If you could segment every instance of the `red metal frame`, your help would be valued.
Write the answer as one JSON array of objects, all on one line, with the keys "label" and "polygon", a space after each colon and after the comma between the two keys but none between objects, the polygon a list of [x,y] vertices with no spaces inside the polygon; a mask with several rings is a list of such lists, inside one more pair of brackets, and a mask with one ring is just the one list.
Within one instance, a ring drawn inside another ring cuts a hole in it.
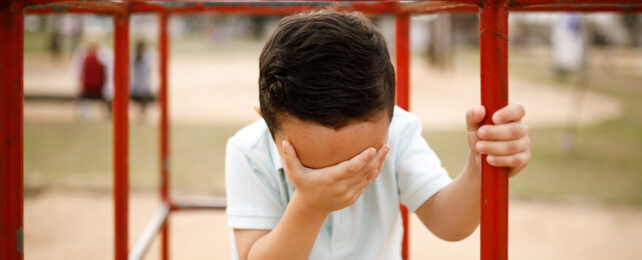
[{"label": "red metal frame", "polygon": [[[186,1],[164,0],[151,3],[138,0],[126,0],[122,2],[63,0],[0,0],[0,105],[0,200],[1,204],[0,221],[0,259],[23,259],[22,245],[23,187],[23,7],[29,14],[45,14],[57,12],[105,14],[114,16],[115,57],[114,76],[114,155],[115,259],[128,259],[128,115],[129,17],[131,13],[150,12],[159,12],[160,89],[159,94],[160,116],[160,194],[162,205],[149,222],[133,250],[133,258],[142,257],[156,233],[161,232],[161,257],[168,260],[169,244],[169,213],[178,210],[203,209],[225,209],[225,203],[220,201],[200,202],[175,202],[171,200],[169,185],[169,129],[167,69],[168,65],[168,39],[167,24],[169,15],[199,12],[256,15],[282,15],[324,8],[328,3],[301,0],[287,3],[264,0],[253,2],[234,3],[225,0],[213,1]],[[409,110],[409,17],[413,14],[443,12],[480,12],[481,102],[488,111],[484,124],[490,124],[491,114],[508,103],[508,85],[507,62],[508,57],[507,30],[508,12],[536,12],[549,11],[601,12],[605,11],[625,13],[642,12],[642,2],[634,0],[466,0],[401,2],[388,0],[365,2],[334,1],[335,10],[353,10],[371,14],[391,13],[396,15],[396,37],[397,104],[404,109]],[[481,225],[481,259],[507,259],[508,180],[505,169],[491,167],[483,160],[482,166]],[[402,244],[402,259],[408,259],[408,212],[402,205],[400,209],[404,223],[404,236]],[[170,5],[164,2],[175,2]]]},{"label": "red metal frame", "polygon": [[23,111],[23,84],[22,80],[23,68],[23,23],[22,4],[19,0],[14,2],[0,2],[0,42],[0,151],[0,259],[23,259],[23,254]]},{"label": "red metal frame", "polygon": [[[169,126],[168,103],[168,77],[167,73],[168,65],[168,33],[167,28],[169,18],[167,13],[161,12],[159,15],[159,30],[160,84],[159,96],[160,110],[160,125],[159,129],[160,133],[160,157],[161,183],[161,199],[166,204],[170,205],[169,186]],[[169,259],[169,219],[166,219],[161,231],[162,232],[161,245],[161,256],[163,260]]]},{"label": "red metal frame", "polygon": [[[508,55],[508,16],[507,1],[488,1],[481,10],[480,22],[481,100],[482,105],[486,108],[487,115],[482,124],[493,124],[491,118],[495,112],[508,104],[508,69],[507,65]],[[508,206],[508,178],[506,169],[493,167],[486,162],[486,155],[482,155],[481,172],[482,176],[481,187],[481,259],[507,259],[508,249],[507,245],[508,239],[508,216],[507,212]]]},{"label": "red metal frame", "polygon": [[114,59],[114,91],[113,104],[114,138],[114,182],[115,222],[115,255],[116,259],[126,259],[128,254],[128,197],[129,193],[128,156],[128,113],[129,89],[129,13],[125,12],[117,12],[114,16],[114,46],[115,52]]},{"label": "red metal frame", "polygon": [[[400,107],[408,111],[410,110],[409,103],[409,56],[410,48],[409,43],[410,31],[410,19],[409,15],[404,13],[405,14],[398,14],[395,18],[395,46],[396,68],[396,104]],[[403,224],[402,250],[402,259],[409,259],[409,224],[408,211],[405,206],[400,204],[400,212]]]}]

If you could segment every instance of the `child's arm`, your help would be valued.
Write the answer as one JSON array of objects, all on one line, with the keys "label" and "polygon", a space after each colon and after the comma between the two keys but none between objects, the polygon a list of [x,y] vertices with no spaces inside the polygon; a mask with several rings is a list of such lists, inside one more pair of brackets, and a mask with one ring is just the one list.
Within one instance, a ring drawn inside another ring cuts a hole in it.
[{"label": "child's arm", "polygon": [[287,140],[282,143],[284,171],[296,189],[281,219],[275,228],[269,231],[265,230],[248,230],[234,229],[238,255],[240,259],[307,259],[311,251],[320,229],[327,216],[330,212],[344,208],[353,204],[361,195],[368,184],[378,176],[389,149],[385,144],[378,152],[373,148],[369,148],[349,160],[330,167],[315,170],[304,167],[300,162],[294,148]]},{"label": "child's arm", "polygon": [[530,140],[528,136],[528,127],[520,121],[526,113],[522,105],[510,104],[495,113],[492,118],[495,125],[480,126],[485,116],[485,109],[481,107],[469,110],[467,114],[467,132],[469,147],[469,155],[465,167],[455,180],[420,206],[415,212],[427,228],[440,238],[450,241],[457,241],[465,238],[475,230],[479,223],[480,216],[481,176],[481,154],[487,154],[487,160],[490,165],[498,167],[508,167],[508,176],[511,177],[519,173],[529,162],[531,157],[530,150]]}]

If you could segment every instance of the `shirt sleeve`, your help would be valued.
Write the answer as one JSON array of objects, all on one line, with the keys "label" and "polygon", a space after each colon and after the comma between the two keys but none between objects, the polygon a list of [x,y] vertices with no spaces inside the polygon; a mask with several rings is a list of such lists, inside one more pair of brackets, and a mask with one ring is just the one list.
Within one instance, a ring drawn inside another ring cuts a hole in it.
[{"label": "shirt sleeve", "polygon": [[416,211],[422,204],[452,181],[447,172],[442,166],[439,158],[429,146],[421,134],[422,130],[420,121],[416,116],[408,114],[409,116],[408,122],[402,126],[399,141],[397,145],[397,156],[395,165],[397,174],[400,202],[406,206],[412,212]]},{"label": "shirt sleeve", "polygon": [[276,226],[286,208],[280,199],[279,186],[274,179],[275,173],[270,174],[268,167],[263,167],[255,160],[245,152],[242,151],[231,139],[227,144],[225,165],[227,212],[228,226],[232,228],[245,229],[272,229]]}]

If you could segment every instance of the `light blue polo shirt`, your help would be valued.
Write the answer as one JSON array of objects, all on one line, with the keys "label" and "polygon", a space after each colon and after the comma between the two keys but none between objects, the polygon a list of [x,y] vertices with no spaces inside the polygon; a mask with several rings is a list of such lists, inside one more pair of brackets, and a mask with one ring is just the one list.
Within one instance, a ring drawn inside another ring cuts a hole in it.
[{"label": "light blue polo shirt", "polygon": [[[418,118],[396,106],[389,130],[388,144],[391,148],[383,165],[381,174],[366,188],[361,196],[353,205],[329,214],[320,230],[309,258],[322,260],[335,259],[401,259],[402,222],[398,206],[400,202],[413,212],[427,200],[452,181],[439,159],[421,135],[421,124]],[[263,120],[259,120],[240,130],[228,141],[226,155],[226,182],[228,226],[234,229],[273,229],[279,222],[295,189],[284,174],[280,157],[267,126]],[[237,259],[235,245],[232,241],[233,258]]]}]

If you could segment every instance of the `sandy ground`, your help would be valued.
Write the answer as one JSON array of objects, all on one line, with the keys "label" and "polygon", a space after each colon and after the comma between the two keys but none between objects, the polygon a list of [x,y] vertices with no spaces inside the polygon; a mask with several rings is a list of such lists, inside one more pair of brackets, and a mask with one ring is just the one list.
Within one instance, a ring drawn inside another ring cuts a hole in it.
[{"label": "sandy ground", "polygon": [[[640,259],[642,255],[642,209],[632,209],[573,203],[556,204],[513,200],[510,207],[509,255],[510,259],[597,259]],[[111,194],[82,191],[47,190],[40,194],[25,199],[25,259],[113,259],[113,207]],[[224,212],[208,211],[174,212],[170,219],[171,259],[230,259],[230,233],[226,225]],[[411,221],[410,254],[412,259],[479,259],[479,230],[465,240],[455,243],[440,240],[427,231],[413,214]],[[159,204],[155,193],[139,193],[130,195],[130,246],[134,244],[144,225]],[[159,245],[158,240],[151,247],[146,259],[159,259]]]},{"label": "sandy ground", "polygon": [[[220,52],[172,55],[170,65],[170,108],[171,120],[176,123],[192,123],[225,122],[243,124],[259,119],[252,107],[258,104],[258,52],[236,52],[228,53]],[[421,59],[414,58],[411,65],[411,110],[421,118],[425,128],[442,130],[461,129],[465,126],[464,116],[467,109],[479,104],[479,75],[475,72],[460,70],[446,72],[434,70]],[[622,109],[618,101],[610,97],[592,91],[584,92],[581,111],[571,110],[578,94],[572,90],[534,84],[511,78],[509,95],[511,101],[523,104],[528,110],[526,122],[533,127],[544,126],[563,125],[573,121],[568,119],[579,115],[579,124],[586,125],[596,123],[619,116]],[[32,55],[25,58],[25,93],[55,93],[71,95],[75,93],[74,84],[69,73],[69,63],[64,60],[57,64],[52,62],[45,56]],[[36,120],[74,120],[76,115],[76,104],[54,105],[43,103],[28,103],[25,109],[25,117]],[[149,117],[156,118],[157,110],[152,108]]]},{"label": "sandy ground", "polygon": [[[515,259],[642,259],[642,249],[638,246],[642,240],[642,209],[616,208],[574,203],[557,204],[517,201],[512,201],[510,211],[510,258]],[[257,103],[258,52],[234,53],[215,52],[209,53],[171,56],[170,71],[170,111],[173,123],[206,123],[210,122],[245,123],[258,119],[251,107]],[[53,189],[25,198],[25,255],[27,259],[113,259],[113,207],[110,192],[66,191]],[[462,129],[464,125],[464,113],[466,109],[479,103],[479,77],[477,73],[457,71],[445,73],[432,70],[419,59],[413,59],[411,75],[412,79],[411,109],[419,115],[427,129]],[[171,253],[174,259],[230,259],[230,239],[223,212],[180,212],[171,216]],[[571,91],[510,79],[510,100],[526,105],[528,112],[526,120],[531,126],[566,125],[575,93]],[[433,237],[414,216],[411,223],[411,255],[413,259],[479,259],[479,232],[461,242],[452,244]],[[25,55],[25,93],[56,93],[70,95],[76,91],[69,75],[69,62],[53,63],[45,56]],[[615,99],[592,92],[586,92],[579,123],[584,125],[593,124],[619,116],[622,108]],[[131,194],[130,207],[130,246],[134,243],[144,225],[158,205],[155,193],[138,193]],[[26,103],[24,116],[29,120],[63,121],[76,119],[76,104]],[[153,244],[147,259],[158,259],[158,244]],[[148,116],[154,119],[158,112],[153,108]]]}]

